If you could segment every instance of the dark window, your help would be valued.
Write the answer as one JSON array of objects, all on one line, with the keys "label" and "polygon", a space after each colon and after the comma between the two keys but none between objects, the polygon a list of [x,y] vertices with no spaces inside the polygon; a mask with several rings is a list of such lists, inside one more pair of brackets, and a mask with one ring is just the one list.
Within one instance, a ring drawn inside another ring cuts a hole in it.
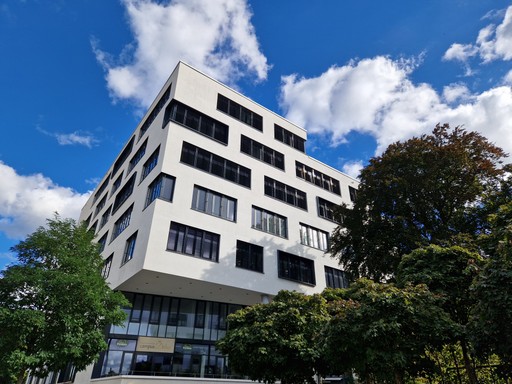
[{"label": "dark window", "polygon": [[355,201],[357,197],[357,189],[350,186],[349,187],[349,194],[351,202],[355,202]]},{"label": "dark window", "polygon": [[112,206],[110,206],[103,214],[100,221],[100,229],[107,223],[110,217]]},{"label": "dark window", "polygon": [[146,161],[143,166],[143,169],[141,177],[141,181],[145,179],[150,172],[155,168],[158,162],[159,152],[159,148],[161,147],[158,147]]},{"label": "dark window", "polygon": [[189,255],[218,262],[218,256],[220,236],[217,234],[206,231],[189,226],[173,222],[172,221],[170,229],[167,246],[167,250]]},{"label": "dark window", "polygon": [[236,255],[236,265],[237,267],[251,270],[259,272],[263,272],[263,247],[238,240],[237,242]]},{"label": "dark window", "polygon": [[175,100],[174,99],[166,110],[166,114],[164,120],[166,124],[169,120],[182,125],[188,128],[220,142],[228,145],[229,126],[210,117],[190,107]]},{"label": "dark window", "polygon": [[210,152],[195,146],[184,141],[181,156],[181,162],[185,163],[194,167],[215,175],[243,186],[250,187],[251,185],[251,170]]},{"label": "dark window", "polygon": [[155,106],[142,125],[140,129],[139,139],[142,137],[149,127],[154,120],[165,105],[168,100],[169,100],[170,97],[171,83],[166,90],[162,95],[158,102]]},{"label": "dark window", "polygon": [[93,202],[94,202],[98,199],[108,186],[110,178],[110,173],[98,189],[94,195]]},{"label": "dark window", "polygon": [[273,166],[282,170],[284,170],[284,155],[281,153],[261,144],[260,143],[242,135],[241,138],[241,152],[245,153],[253,157]]},{"label": "dark window", "polygon": [[91,233],[96,233],[97,225],[98,225],[98,221],[96,220],[89,229],[89,231],[93,232]]},{"label": "dark window", "polygon": [[128,169],[127,173],[128,172],[130,172],[138,163],[143,157],[145,155],[147,144],[147,138],[145,141],[140,147],[134,155],[130,161]]},{"label": "dark window", "polygon": [[106,279],[109,275],[111,268],[114,254],[111,254],[108,258],[104,260],[104,264],[101,273],[103,278]]},{"label": "dark window", "polygon": [[112,177],[114,176],[126,160],[130,154],[132,150],[134,142],[135,136],[133,136],[127,145],[123,150],[116,161],[115,161],[112,172]]},{"label": "dark window", "polygon": [[99,251],[101,254],[105,248],[108,236],[108,231],[98,240],[99,247]]},{"label": "dark window", "polygon": [[321,230],[310,226],[305,224],[300,223],[300,236],[301,244],[307,245],[311,247],[326,251],[328,247],[328,240],[329,236],[327,232]]},{"label": "dark window", "polygon": [[125,247],[123,255],[123,264],[127,262],[133,258],[134,254],[135,247],[136,243],[137,233],[136,231],[134,234],[129,237],[126,241]]},{"label": "dark window", "polygon": [[277,214],[254,206],[252,206],[252,228],[253,228],[285,238],[287,238],[287,218],[283,216]]},{"label": "dark window", "polygon": [[199,211],[219,217],[232,221],[236,221],[236,207],[237,203],[236,199],[196,185],[194,188],[192,203],[192,208]]},{"label": "dark window", "polygon": [[127,228],[130,223],[131,216],[133,208],[133,205],[123,213],[119,219],[115,222],[111,241],[113,240],[121,233]]},{"label": "dark window", "polygon": [[308,259],[287,253],[282,251],[278,251],[278,277],[291,280],[296,281],[310,285],[315,285],[315,279],[314,264],[313,260]]},{"label": "dark window", "polygon": [[218,94],[217,109],[254,128],[260,131],[264,130],[262,124],[263,120],[262,116],[250,110],[231,100],[220,94]]},{"label": "dark window", "polygon": [[296,176],[320,187],[341,196],[340,183],[338,180],[333,178],[318,171],[297,161],[296,162]]},{"label": "dark window", "polygon": [[323,218],[341,224],[343,218],[336,213],[338,205],[322,198],[318,197],[317,199],[318,209],[318,215]]},{"label": "dark window", "polygon": [[107,197],[106,193],[105,196],[101,199],[96,208],[94,213],[94,217],[100,212],[105,205]]},{"label": "dark window", "polygon": [[175,177],[162,173],[149,185],[148,189],[145,206],[146,207],[153,201],[158,198],[169,201],[172,201],[175,182]]},{"label": "dark window", "polygon": [[300,151],[305,153],[305,140],[302,138],[279,126],[275,124],[274,129],[275,139]]},{"label": "dark window", "polygon": [[135,182],[136,174],[136,172],[125,184],[117,194],[113,204],[112,213],[115,213],[120,206],[126,201],[131,194],[132,194]]},{"label": "dark window", "polygon": [[273,179],[265,176],[265,184],[264,189],[267,196],[273,197],[284,202],[302,209],[307,210],[307,200],[306,193],[290,186]]},{"label": "dark window", "polygon": [[345,273],[341,270],[326,266],[325,265],[325,270],[326,286],[330,288],[344,288],[348,287],[348,282]]},{"label": "dark window", "polygon": [[123,172],[121,172],[121,173],[117,179],[114,182],[112,186],[110,197],[111,195],[112,197],[119,188],[122,182],[123,174]]}]

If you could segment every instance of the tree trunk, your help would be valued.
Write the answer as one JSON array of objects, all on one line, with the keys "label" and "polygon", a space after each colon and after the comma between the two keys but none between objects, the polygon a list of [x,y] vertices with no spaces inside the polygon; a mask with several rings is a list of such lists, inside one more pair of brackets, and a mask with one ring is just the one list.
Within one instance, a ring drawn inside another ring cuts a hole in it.
[{"label": "tree trunk", "polygon": [[478,378],[477,380],[476,372],[472,364],[471,358],[470,358],[467,345],[465,341],[460,341],[463,356],[464,364],[470,384],[478,384]]},{"label": "tree trunk", "polygon": [[19,373],[18,372],[17,380],[17,384],[23,384],[25,380],[26,370],[24,370]]},{"label": "tree trunk", "polygon": [[395,384],[403,384],[404,382],[403,374],[401,372],[397,371],[395,371],[394,374]]}]

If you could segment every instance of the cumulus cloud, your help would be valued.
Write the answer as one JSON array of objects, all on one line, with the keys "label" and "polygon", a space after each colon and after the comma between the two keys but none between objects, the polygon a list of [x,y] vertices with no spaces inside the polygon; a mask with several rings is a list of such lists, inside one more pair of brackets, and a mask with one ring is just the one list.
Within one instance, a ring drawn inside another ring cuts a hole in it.
[{"label": "cumulus cloud", "polygon": [[342,167],[342,171],[348,175],[354,178],[358,178],[361,170],[364,168],[363,163],[360,159],[356,161],[351,161],[344,163]]},{"label": "cumulus cloud", "polygon": [[89,134],[76,131],[75,132],[66,134],[62,133],[56,133],[50,132],[45,130],[40,127],[36,127],[38,131],[48,136],[53,137],[56,139],[59,145],[82,145],[91,148],[99,141],[95,137]]},{"label": "cumulus cloud", "polygon": [[69,188],[58,186],[51,180],[40,174],[35,174],[26,176],[18,174],[13,168],[0,161],[0,197],[0,230],[10,239],[21,239],[45,223],[47,218],[51,218],[56,211],[63,217],[78,219],[81,208],[89,197],[89,193],[81,194]]},{"label": "cumulus cloud", "polygon": [[341,67],[332,67],[318,77],[306,78],[290,75],[282,78],[281,99],[281,106],[287,118],[307,129],[309,133],[329,134],[334,145],[345,142],[348,134],[354,131],[370,135],[375,138],[377,145],[376,155],[380,153],[391,143],[430,132],[437,123],[449,123],[453,126],[464,125],[466,129],[480,132],[490,140],[503,147],[507,152],[512,153],[512,130],[510,124],[512,113],[512,89],[507,86],[499,86],[480,93],[472,93],[460,83],[445,87],[442,96],[428,84],[415,84],[410,77],[416,66],[405,65],[403,60],[395,61],[389,58],[380,56],[351,63]]},{"label": "cumulus cloud", "polygon": [[[508,61],[512,59],[512,6],[509,6],[505,11],[502,22],[498,25],[490,24],[480,30],[475,43],[467,44],[453,43],[444,54],[443,59],[448,60],[455,60],[467,63],[468,59],[478,55],[484,63],[490,62],[499,59]],[[502,15],[502,12],[494,12],[493,16]]]},{"label": "cumulus cloud", "polygon": [[91,41],[97,59],[105,69],[108,88],[115,99],[131,99],[143,106],[149,105],[179,60],[184,61],[224,83],[232,85],[241,77],[250,76],[257,81],[266,79],[269,68],[266,57],[260,52],[254,28],[250,21],[251,13],[245,0],[173,0],[165,3],[147,0],[122,0],[126,10],[130,27],[134,35],[135,42],[127,47],[116,63],[112,56],[102,51],[97,41]]}]

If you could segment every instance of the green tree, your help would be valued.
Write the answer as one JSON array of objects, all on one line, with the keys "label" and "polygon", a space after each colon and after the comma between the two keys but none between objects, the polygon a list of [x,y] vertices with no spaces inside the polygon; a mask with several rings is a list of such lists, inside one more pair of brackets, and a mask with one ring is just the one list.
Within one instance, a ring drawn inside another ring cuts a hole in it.
[{"label": "green tree", "polygon": [[473,287],[473,291],[476,301],[471,313],[471,338],[480,356],[486,357],[496,353],[502,360],[502,374],[506,377],[512,377],[512,249],[512,200],[501,206],[497,213],[490,216],[490,223],[491,231],[482,237],[488,257],[488,261],[483,270],[477,278]]},{"label": "green tree", "polygon": [[120,306],[129,304],[122,294],[111,290],[101,275],[103,261],[98,250],[98,245],[92,242],[94,235],[83,224],[77,225],[72,219],[61,219],[57,214],[54,219],[47,220],[47,227],[41,227],[11,249],[17,254],[18,262],[5,268],[0,279],[0,345],[0,376],[21,382],[29,368],[31,373],[43,377],[49,372],[64,369],[70,361],[79,371],[83,369],[97,358],[98,354],[107,347],[104,338],[105,327],[110,324],[121,324],[125,316]]},{"label": "green tree", "polygon": [[330,253],[339,258],[342,264],[353,277],[363,276],[378,280],[392,278],[402,257],[417,248],[431,244],[461,244],[479,231],[481,223],[474,209],[489,190],[495,189],[503,174],[500,164],[506,153],[476,132],[469,132],[460,127],[451,128],[446,124],[436,126],[432,133],[390,145],[381,156],[373,158],[360,174],[361,183],[353,209],[342,205],[339,212],[344,218],[343,224],[335,230],[331,239]]},{"label": "green tree", "polygon": [[477,384],[477,379],[473,360],[470,353],[471,348],[467,329],[469,322],[470,312],[476,302],[470,291],[474,280],[481,270],[484,262],[482,258],[478,253],[459,246],[443,247],[436,245],[430,245],[424,248],[419,248],[404,256],[398,267],[397,278],[398,283],[402,285],[411,284],[425,284],[431,292],[440,297],[438,304],[450,317],[457,329],[450,343],[458,343],[461,347],[465,370],[471,383]]},{"label": "green tree", "polygon": [[314,375],[325,373],[327,369],[318,344],[318,337],[328,318],[325,299],[319,295],[307,296],[296,292],[280,291],[271,303],[254,305],[238,311],[228,317],[228,330],[224,338],[217,342],[217,346],[221,352],[228,355],[230,368],[240,374],[247,375],[250,379],[272,384],[277,380],[289,384],[301,384],[305,382],[314,383]]},{"label": "green tree", "polygon": [[404,383],[407,377],[414,378],[422,372],[431,372],[434,368],[434,364],[426,355],[427,348],[437,348],[447,340],[452,330],[452,324],[447,314],[436,305],[437,298],[423,285],[414,286],[410,285],[400,289],[390,283],[383,284],[360,278],[347,289],[324,292],[329,303],[329,310],[332,316],[331,320],[323,335],[324,353],[330,364],[342,370],[353,370],[365,383]]}]

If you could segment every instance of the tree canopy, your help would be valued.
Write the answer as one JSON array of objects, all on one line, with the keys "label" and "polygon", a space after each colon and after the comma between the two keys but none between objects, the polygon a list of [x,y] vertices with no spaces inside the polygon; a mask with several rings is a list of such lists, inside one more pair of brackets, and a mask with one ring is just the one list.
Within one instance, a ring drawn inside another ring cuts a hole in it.
[{"label": "tree canopy", "polygon": [[128,304],[122,294],[111,290],[101,275],[103,264],[97,244],[93,243],[94,234],[87,230],[86,226],[69,219],[62,219],[56,215],[54,219],[47,220],[47,226],[39,228],[11,250],[17,254],[17,262],[4,270],[0,279],[0,327],[2,335],[0,339],[0,376],[21,381],[29,368],[32,374],[44,377],[48,372],[62,370],[71,362],[77,370],[82,370],[96,359],[100,351],[105,350],[104,329],[109,324],[121,324],[125,316],[120,307]]},{"label": "tree canopy", "polygon": [[376,283],[366,279],[359,279],[347,289],[324,292],[329,298],[329,309],[332,316],[323,334],[323,351],[331,366],[347,371],[353,370],[362,380],[369,382],[402,384],[407,377],[412,377],[420,372],[433,370],[433,364],[425,354],[426,348],[437,348],[447,341],[453,330],[452,323],[446,313],[437,306],[437,298],[423,285],[409,285],[400,289],[389,283]]},{"label": "tree canopy", "polygon": [[314,375],[323,372],[327,369],[323,358],[318,347],[318,338],[328,318],[326,303],[325,299],[319,295],[307,296],[296,292],[280,291],[271,303],[254,305],[240,310],[229,316],[228,321],[229,326],[225,337],[217,342],[217,347],[225,354],[229,355],[230,368],[234,371],[248,376],[252,380],[273,383],[278,380],[284,383],[293,384],[314,383]]},{"label": "tree canopy", "polygon": [[402,256],[417,248],[431,244],[460,244],[479,232],[482,222],[476,208],[489,191],[495,189],[504,173],[500,165],[505,155],[502,149],[489,142],[486,138],[475,132],[469,132],[461,127],[451,128],[446,124],[436,126],[431,134],[391,144],[382,155],[371,159],[360,175],[361,184],[353,208],[346,206],[340,207],[340,213],[344,219],[343,224],[335,230],[331,239],[330,253],[339,258],[341,263],[353,277],[363,276],[378,280],[393,278]]}]

